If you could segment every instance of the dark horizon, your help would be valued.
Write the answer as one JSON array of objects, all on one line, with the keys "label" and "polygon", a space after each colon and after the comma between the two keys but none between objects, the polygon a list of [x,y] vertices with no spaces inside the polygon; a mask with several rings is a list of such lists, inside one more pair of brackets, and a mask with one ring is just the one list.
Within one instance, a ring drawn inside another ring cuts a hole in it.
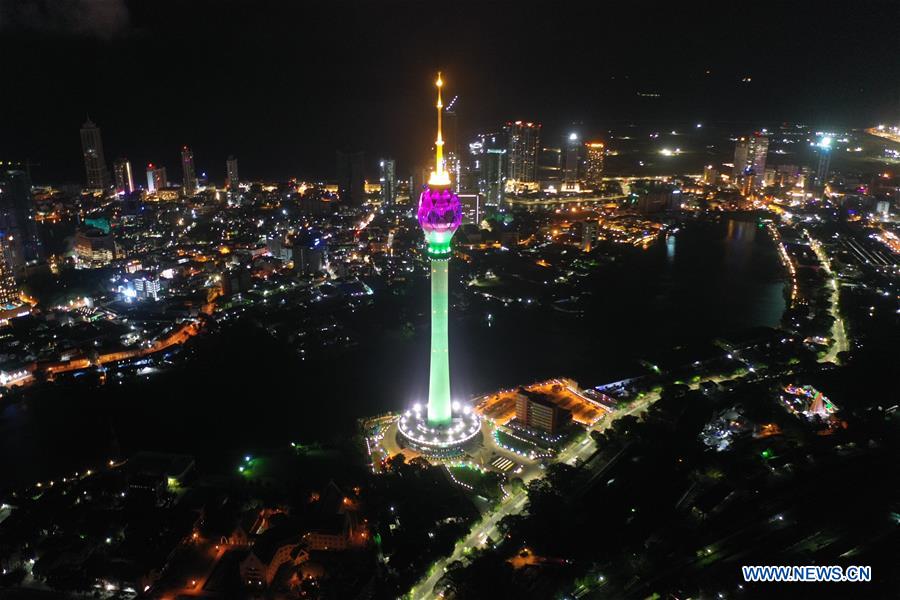
[{"label": "dark horizon", "polygon": [[[427,159],[431,138],[432,79],[437,68],[446,72],[448,97],[459,95],[461,147],[473,132],[495,130],[503,120],[520,119],[542,121],[548,146],[574,122],[588,135],[598,135],[607,123],[633,121],[746,123],[748,130],[765,123],[802,122],[816,127],[861,126],[898,120],[900,63],[893,48],[897,6],[880,0],[831,9],[819,3],[761,4],[758,11],[708,4],[660,9],[646,2],[630,8],[559,7],[550,2],[457,2],[452,8],[407,2],[312,2],[301,5],[240,0],[180,2],[71,0],[39,3],[29,11],[19,2],[4,2],[0,11],[0,48],[9,59],[7,66],[7,122],[0,138],[0,160],[31,160],[36,183],[82,182],[84,178],[78,130],[88,114],[102,129],[107,164],[124,155],[132,161],[138,181],[148,161],[166,166],[173,181],[180,178],[179,149],[186,144],[193,148],[198,170],[221,182],[228,154],[239,158],[243,177],[256,179],[333,178],[336,150],[365,150],[370,176],[380,156],[395,157],[400,176]],[[638,92],[659,93],[658,99],[638,96]]]}]

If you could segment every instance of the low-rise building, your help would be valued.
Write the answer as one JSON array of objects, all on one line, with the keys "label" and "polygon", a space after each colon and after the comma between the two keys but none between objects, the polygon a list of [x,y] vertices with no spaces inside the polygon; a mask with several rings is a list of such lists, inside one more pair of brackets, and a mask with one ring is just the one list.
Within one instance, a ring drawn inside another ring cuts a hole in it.
[{"label": "low-rise building", "polygon": [[543,395],[522,389],[516,397],[516,419],[527,427],[553,433],[571,421],[571,412],[559,406]]}]

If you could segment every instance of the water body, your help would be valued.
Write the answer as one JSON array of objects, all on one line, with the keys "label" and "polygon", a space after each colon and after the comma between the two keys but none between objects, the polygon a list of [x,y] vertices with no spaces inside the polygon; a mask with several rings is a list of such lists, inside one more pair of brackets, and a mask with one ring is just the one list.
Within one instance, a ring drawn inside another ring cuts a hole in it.
[{"label": "water body", "polygon": [[[360,416],[398,409],[427,395],[428,329],[420,326],[413,336],[403,336],[390,311],[360,311],[366,330],[358,346],[328,359],[303,362],[261,329],[249,323],[195,341],[196,358],[188,367],[121,385],[71,385],[29,389],[25,400],[0,406],[0,488],[64,475],[145,449],[192,453],[207,467],[230,468],[243,453],[297,441],[347,439]],[[450,325],[452,393],[459,398],[555,376],[572,376],[584,385],[595,385],[639,372],[637,360],[649,352],[707,340],[752,327],[777,325],[784,310],[782,269],[773,243],[754,220],[727,219],[692,223],[668,240],[661,239],[646,249],[627,249],[617,262],[602,265],[586,284],[593,291],[581,316],[563,314],[544,307],[529,309],[476,306],[452,316]],[[427,311],[427,285],[423,292],[405,301]],[[484,317],[488,309],[494,317],[489,325]]]}]

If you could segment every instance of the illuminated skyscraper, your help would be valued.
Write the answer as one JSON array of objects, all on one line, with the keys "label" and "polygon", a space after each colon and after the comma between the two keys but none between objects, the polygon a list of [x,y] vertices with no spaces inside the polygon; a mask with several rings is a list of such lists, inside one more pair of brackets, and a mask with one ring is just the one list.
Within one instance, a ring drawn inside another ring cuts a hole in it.
[{"label": "illuminated skyscraper", "polygon": [[507,136],[508,179],[523,183],[531,183],[536,181],[537,174],[536,169],[540,138],[541,125],[537,123],[517,121],[505,124],[504,131]]},{"label": "illuminated skyscraper", "polygon": [[88,188],[97,189],[105,189],[108,184],[108,176],[100,130],[89,118],[81,128],[81,140],[86,172],[86,182]]},{"label": "illuminated skyscraper", "polygon": [[30,178],[27,171],[19,170],[2,170],[0,174],[0,230],[7,238],[7,261],[16,275],[23,273],[27,266],[35,264],[44,256],[43,246],[37,230]]},{"label": "illuminated skyscraper", "polygon": [[398,429],[406,441],[421,451],[443,454],[474,438],[480,431],[480,421],[469,407],[462,407],[452,400],[450,385],[448,327],[448,272],[451,255],[451,240],[462,219],[461,202],[452,187],[449,173],[444,169],[442,127],[442,105],[441,92],[444,81],[438,73],[437,85],[437,138],[435,144],[435,168],[421,194],[417,214],[418,220],[424,232],[431,266],[431,339],[429,393],[426,413],[423,417],[419,404],[402,415]]},{"label": "illuminated skyscraper", "polygon": [[605,151],[605,145],[601,142],[589,142],[585,144],[585,180],[595,187],[601,183],[604,169]]},{"label": "illuminated skyscraper", "polygon": [[157,167],[150,163],[147,168],[147,173],[148,192],[152,193],[157,192],[168,185],[166,169],[165,167]]},{"label": "illuminated skyscraper", "polygon": [[134,190],[134,186],[132,170],[130,162],[127,158],[119,158],[114,163],[114,172],[116,191],[119,194],[131,194]]},{"label": "illuminated skyscraper", "polygon": [[458,96],[454,96],[444,108],[444,129],[447,133],[448,139],[444,141],[446,149],[445,168],[452,177],[454,181],[454,189],[458,194],[461,190],[461,183],[462,165],[458,132]]},{"label": "illuminated skyscraper", "polygon": [[395,161],[392,159],[383,159],[379,162],[380,174],[381,196],[382,206],[388,206],[393,205],[396,200],[396,176]]},{"label": "illuminated skyscraper", "polygon": [[226,162],[226,177],[228,190],[229,202],[231,204],[238,204],[240,199],[240,193],[238,169],[238,160],[233,156],[229,156]]},{"label": "illuminated skyscraper", "polygon": [[813,189],[817,192],[822,193],[828,180],[832,150],[832,138],[829,136],[824,136],[816,143],[814,148],[818,156],[816,171],[813,181]]},{"label": "illuminated skyscraper", "polygon": [[476,184],[466,189],[470,191],[477,191],[483,197],[485,206],[499,206],[503,201],[507,176],[506,165],[507,148],[502,136],[498,133],[480,134],[473,143],[469,144],[471,159],[472,175]]},{"label": "illuminated skyscraper", "polygon": [[186,196],[191,196],[195,194],[198,188],[193,156],[193,152],[185,145],[182,149],[181,156],[183,179],[183,190]]},{"label": "illuminated skyscraper", "polygon": [[19,291],[13,274],[12,259],[10,245],[11,241],[6,233],[0,232],[0,308],[11,305],[19,304]]},{"label": "illuminated skyscraper", "polygon": [[563,176],[563,182],[566,187],[574,187],[579,180],[580,174],[580,157],[581,143],[577,134],[572,131],[567,138]]},{"label": "illuminated skyscraper", "polygon": [[763,186],[769,138],[763,133],[756,132],[752,136],[742,137],[736,142],[734,159],[733,176],[735,180],[745,176],[751,177],[753,185],[758,187]]}]

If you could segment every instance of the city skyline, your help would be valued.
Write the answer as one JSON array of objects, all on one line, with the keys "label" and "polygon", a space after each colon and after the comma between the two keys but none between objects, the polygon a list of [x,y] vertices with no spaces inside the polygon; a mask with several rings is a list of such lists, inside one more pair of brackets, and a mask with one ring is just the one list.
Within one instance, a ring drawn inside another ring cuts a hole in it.
[{"label": "city skyline", "polygon": [[[404,173],[426,155],[429,135],[421,125],[428,88],[417,83],[439,68],[458,74],[458,115],[460,135],[488,132],[509,119],[542,121],[546,133],[565,135],[572,122],[583,122],[586,136],[600,133],[610,121],[669,119],[710,122],[745,121],[748,131],[787,120],[801,120],[814,127],[851,125],[897,120],[900,103],[896,82],[897,61],[879,30],[888,24],[877,16],[890,8],[888,3],[872,2],[836,13],[784,7],[771,18],[771,31],[752,31],[754,44],[768,47],[764,56],[729,40],[731,8],[712,17],[700,8],[664,9],[652,23],[634,20],[640,36],[655,43],[633,45],[631,30],[591,30],[584,19],[589,7],[576,4],[559,14],[544,2],[526,3],[516,12],[506,3],[486,4],[477,27],[461,27],[461,42],[454,47],[411,54],[403,50],[423,39],[411,22],[429,22],[440,15],[405,2],[388,2],[382,11],[364,1],[355,16],[341,19],[346,37],[375,36],[367,53],[332,44],[324,57],[318,44],[325,31],[290,37],[278,30],[294,18],[338,17],[337,8],[316,5],[303,11],[273,4],[273,15],[284,18],[266,21],[245,2],[233,2],[232,11],[208,12],[203,3],[185,3],[183,22],[197,24],[190,29],[165,23],[165,2],[152,11],[137,3],[125,3],[124,24],[110,32],[35,25],[9,8],[0,42],[8,53],[14,46],[23,60],[15,66],[17,78],[30,87],[55,75],[65,82],[75,56],[99,63],[109,72],[132,72],[118,94],[104,95],[95,83],[62,106],[47,110],[51,99],[40,94],[28,104],[13,96],[10,108],[21,115],[0,140],[0,156],[35,162],[34,180],[47,183],[80,182],[72,131],[89,115],[104,131],[107,157],[129,156],[136,165],[157,162],[177,172],[177,149],[186,144],[198,154],[198,168],[221,180],[221,161],[230,154],[243,156],[244,170],[258,178],[333,177],[334,162],[321,156],[339,150],[364,150],[370,158],[390,154]],[[582,64],[596,65],[596,69],[575,71],[575,62],[557,61],[554,50],[536,51],[511,35],[520,30],[541,41],[541,48],[565,47]],[[267,28],[274,30],[260,46],[236,52],[222,43],[227,38]],[[195,49],[194,69],[169,69],[166,65],[186,43]],[[136,67],[149,61],[161,65],[167,77],[150,81]],[[610,8],[607,18],[623,24],[638,17],[630,9]],[[272,56],[289,56],[298,77],[287,77]],[[125,89],[161,86],[153,102]],[[840,46],[827,41],[830,20],[840,24]],[[519,58],[500,72],[490,64],[506,60],[511,52],[520,52]],[[298,93],[300,78],[321,89],[315,94]],[[230,80],[227,94],[204,83]],[[385,63],[377,78],[362,64]],[[653,50],[657,40],[672,47],[667,56]],[[258,91],[249,73],[268,75]],[[201,102],[201,89],[216,96],[216,103]],[[374,34],[363,25],[380,21],[385,26]],[[867,56],[880,56],[877,69],[863,60]],[[536,76],[546,84],[535,87],[525,84]],[[31,44],[41,44],[41,54],[29,50]],[[730,52],[710,51],[717,43]],[[465,17],[449,10],[451,20]]]}]

